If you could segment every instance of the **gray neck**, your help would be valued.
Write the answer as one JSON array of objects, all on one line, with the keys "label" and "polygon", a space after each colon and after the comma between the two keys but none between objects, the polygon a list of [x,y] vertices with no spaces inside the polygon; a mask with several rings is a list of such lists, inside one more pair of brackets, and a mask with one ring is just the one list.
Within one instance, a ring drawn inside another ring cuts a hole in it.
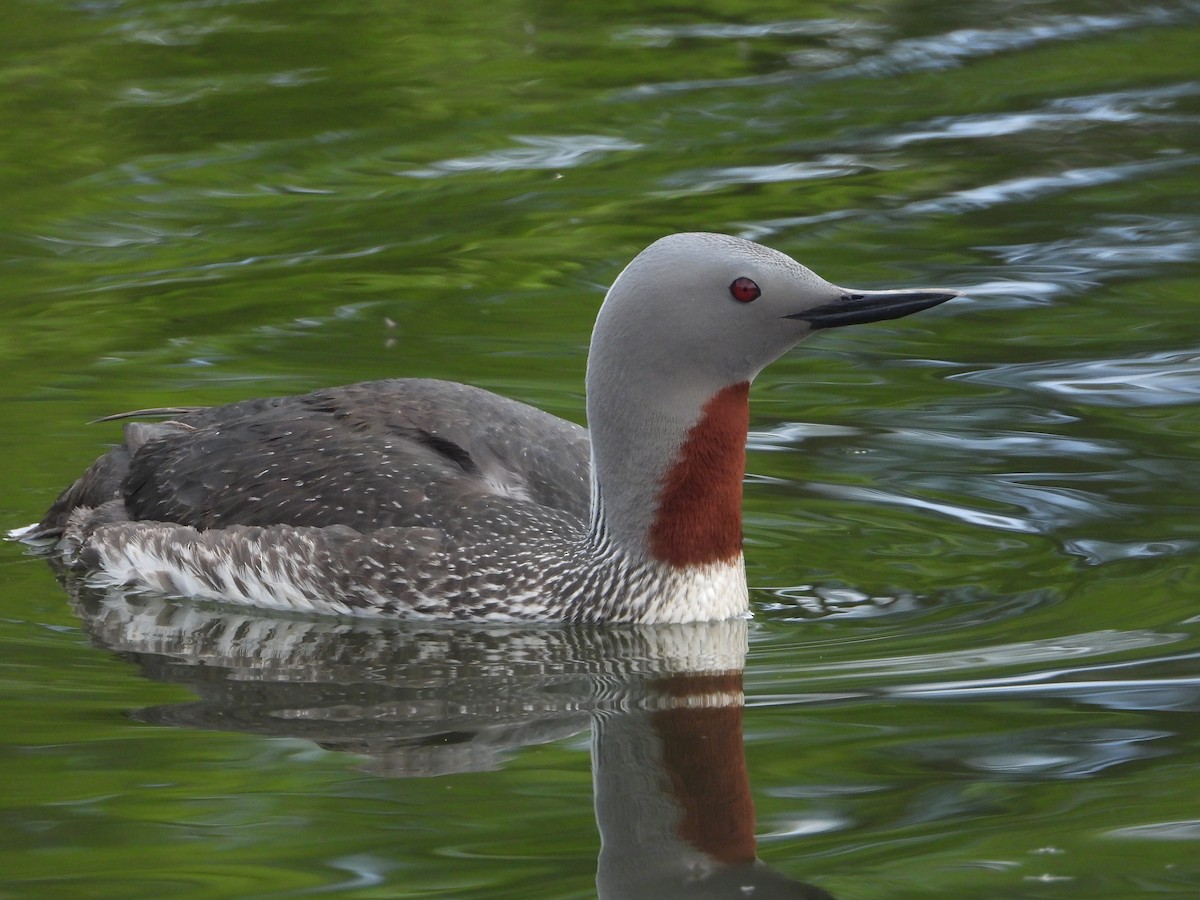
[{"label": "gray neck", "polygon": [[591,441],[592,483],[591,487],[592,537],[604,536],[622,550],[641,556],[647,552],[648,533],[658,504],[663,478],[676,460],[687,433],[700,417],[702,407],[713,391],[703,386],[680,384],[677,373],[646,371],[628,359],[613,359],[611,349],[605,350],[598,324],[589,358],[587,378],[587,412]]}]

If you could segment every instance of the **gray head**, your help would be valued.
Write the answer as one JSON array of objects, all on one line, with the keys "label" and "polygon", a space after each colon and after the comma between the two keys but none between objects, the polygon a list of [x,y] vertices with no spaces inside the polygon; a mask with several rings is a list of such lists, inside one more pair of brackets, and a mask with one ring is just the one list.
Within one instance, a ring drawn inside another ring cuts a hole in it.
[{"label": "gray head", "polygon": [[614,282],[600,311],[591,347],[595,363],[604,364],[612,351],[618,352],[620,369],[632,367],[660,385],[680,381],[705,385],[712,391],[730,384],[752,380],[762,369],[816,329],[901,316],[932,306],[958,295],[953,291],[856,291],[836,287],[783,253],[737,237],[707,233],[680,233],[657,240],[633,260]]}]

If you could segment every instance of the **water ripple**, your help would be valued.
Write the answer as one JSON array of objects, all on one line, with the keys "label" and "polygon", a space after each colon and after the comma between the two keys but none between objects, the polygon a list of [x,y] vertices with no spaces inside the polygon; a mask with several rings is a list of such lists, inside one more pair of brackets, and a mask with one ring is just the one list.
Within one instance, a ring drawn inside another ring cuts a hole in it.
[{"label": "water ripple", "polygon": [[1174,9],[1152,6],[1133,13],[1104,15],[1055,15],[1017,26],[991,29],[965,28],[934,36],[927,36],[897,41],[886,51],[830,73],[834,77],[863,75],[882,78],[909,72],[943,69],[957,66],[968,60],[1026,49],[1043,44],[1080,40],[1091,36],[1149,26],[1160,26],[1175,23],[1193,14],[1190,9]]},{"label": "water ripple", "polygon": [[1056,697],[1116,710],[1166,710],[1189,711],[1200,710],[1200,679],[1187,677],[1170,678],[1043,681],[1040,673],[1035,683],[1023,683],[986,680],[899,687],[884,689],[890,695],[909,698],[978,699],[989,697]]},{"label": "water ripple", "polygon": [[862,21],[830,18],[759,23],[701,23],[672,26],[640,26],[618,30],[613,36],[615,41],[655,48],[667,47],[681,40],[694,39],[743,40],[776,37],[827,37],[843,43],[851,36],[877,33],[882,30],[882,26]]},{"label": "water ripple", "polygon": [[932,214],[958,214],[987,209],[1004,204],[1036,200],[1057,193],[1127,181],[1200,163],[1200,156],[1180,156],[1163,159],[1145,160],[1112,165],[1068,169],[1064,171],[1041,175],[1028,175],[954,192],[947,195],[913,202],[901,208],[902,213],[921,215]]},{"label": "water ripple", "polygon": [[944,516],[972,526],[1029,534],[1039,533],[1042,529],[1032,522],[1020,517],[984,511],[959,504],[906,495],[876,488],[867,488],[848,485],[824,485],[809,486],[813,493],[835,499],[863,503],[915,509]]},{"label": "water ripple", "polygon": [[882,437],[900,443],[911,443],[927,448],[945,448],[957,452],[992,458],[1026,457],[1079,459],[1086,457],[1103,457],[1128,456],[1128,450],[1116,444],[1102,443],[1094,439],[1081,439],[1047,433],[1029,432],[986,432],[982,433],[941,431],[915,428],[892,431]]},{"label": "water ripple", "polygon": [[173,5],[163,10],[152,10],[132,15],[116,24],[114,30],[123,40],[132,43],[168,47],[191,46],[199,45],[217,36],[232,34],[265,34],[283,31],[283,26],[231,15],[218,15],[201,22],[189,20],[181,16],[176,18],[181,11],[180,6]]},{"label": "water ripple", "polygon": [[1045,682],[1069,674],[1077,677],[1084,669],[1064,667],[1066,661],[1165,646],[1185,639],[1188,635],[1140,629],[1127,631],[1105,630],[984,647],[924,654],[820,663],[806,666],[805,671],[815,676],[837,673],[840,677],[873,678],[881,676],[909,676],[993,667],[1055,663],[1056,667],[1029,673],[964,681],[906,684],[883,688],[890,695],[910,697],[927,696],[952,696],[957,694],[992,691],[1022,691],[1051,689]]},{"label": "water ripple", "polygon": [[[69,285],[56,288],[47,293],[87,294],[159,285],[169,285],[222,280],[230,269],[251,268],[274,269],[321,262],[356,259],[379,254],[388,248],[380,245],[342,251],[334,251],[322,248],[278,254],[262,254],[204,263],[180,265],[172,268],[154,269],[137,272],[131,277],[98,277],[89,285]],[[80,246],[124,246],[124,244],[98,243],[115,240],[111,235],[100,235],[94,239],[97,243],[91,243],[85,238],[74,239],[74,244]],[[71,243],[61,239],[42,238],[47,241],[55,240],[65,243]]]},{"label": "water ripple", "polygon": [[747,448],[754,451],[784,450],[793,448],[806,440],[839,437],[852,437],[864,434],[860,429],[843,426],[813,423],[785,422],[764,430],[753,430],[748,434]]},{"label": "water ripple", "polygon": [[884,147],[899,147],[918,142],[1004,137],[1036,130],[1061,131],[1075,125],[1126,123],[1145,124],[1152,121],[1193,122],[1196,116],[1156,116],[1149,113],[1170,107],[1174,101],[1200,95],[1200,82],[1186,83],[1142,90],[1122,91],[1075,97],[1053,99],[1036,110],[935,118],[924,124],[922,129],[885,137],[881,142]]},{"label": "water ripple", "polygon": [[664,179],[664,184],[672,188],[685,188],[688,194],[714,190],[736,185],[782,183],[842,177],[883,168],[850,155],[828,155],[808,162],[795,162],[756,166],[739,166],[681,172]]},{"label": "water ripple", "polygon": [[1112,829],[1106,833],[1110,837],[1141,840],[1170,841],[1180,841],[1193,842],[1200,841],[1200,820],[1179,820],[1181,821],[1160,822]]},{"label": "water ripple", "polygon": [[1125,274],[1136,268],[1172,263],[1186,263],[1200,260],[1200,219],[1193,217],[1173,218],[1165,214],[1157,217],[1128,215],[1114,218],[1113,223],[1089,228],[1081,236],[1039,243],[994,246],[985,248],[995,253],[1008,265],[1022,268],[1051,266],[1062,267],[1078,272],[1103,270]]},{"label": "water ripple", "polygon": [[1068,731],[1061,729],[1032,728],[1014,731],[1004,734],[935,741],[917,749],[918,755],[930,760],[950,760],[993,776],[1006,776],[1048,778],[1088,778],[1118,765],[1161,754],[1152,744],[1170,736],[1170,732],[1131,728],[1073,728]]},{"label": "water ripple", "polygon": [[1168,540],[1120,542],[1081,539],[1064,542],[1064,549],[1084,558],[1086,562],[1094,566],[1120,560],[1168,557],[1191,552],[1200,547],[1200,541],[1190,540]]},{"label": "water ripple", "polygon": [[952,379],[1050,394],[1063,401],[1090,406],[1125,408],[1143,408],[1190,404],[1200,401],[1200,350],[1153,352],[1129,357],[1029,364],[1007,364],[969,373],[947,376]]},{"label": "water ripple", "polygon": [[[1179,8],[1155,6],[1124,14],[1098,15],[1053,15],[1012,27],[959,29],[945,33],[898,40],[883,49],[876,40],[858,48],[864,53],[857,61],[816,72],[798,72],[788,69],[732,78],[703,78],[640,85],[618,94],[618,98],[636,100],[668,94],[713,89],[741,88],[865,77],[883,79],[903,74],[960,67],[971,60],[1028,49],[1045,44],[1078,41],[1112,32],[1176,24],[1196,15],[1188,3]],[[641,28],[619,32],[617,38],[651,47],[667,47],[682,37],[734,40],[770,36],[792,36],[819,37],[830,33],[827,20],[818,20],[811,30],[788,32],[793,23],[760,24],[753,26],[732,26],[721,24],[684,26],[685,32],[669,28]],[[839,27],[848,28],[848,23],[837,23]],[[859,44],[864,30],[859,27]],[[827,58],[839,59],[835,53]],[[797,61],[808,62],[808,56]]]},{"label": "water ripple", "polygon": [[593,161],[596,157],[606,154],[639,150],[644,145],[608,136],[583,134],[579,135],[517,136],[512,139],[521,146],[503,149],[468,157],[453,158],[436,162],[424,168],[404,171],[397,174],[415,178],[435,178],[458,174],[481,172],[495,173],[525,170],[549,170],[578,167]]},{"label": "water ripple", "polygon": [[194,78],[156,78],[153,87],[139,86],[130,86],[121,91],[116,102],[117,106],[176,106],[190,103],[212,95],[255,91],[265,89],[302,87],[327,77],[315,69],[298,69],[290,71]]}]

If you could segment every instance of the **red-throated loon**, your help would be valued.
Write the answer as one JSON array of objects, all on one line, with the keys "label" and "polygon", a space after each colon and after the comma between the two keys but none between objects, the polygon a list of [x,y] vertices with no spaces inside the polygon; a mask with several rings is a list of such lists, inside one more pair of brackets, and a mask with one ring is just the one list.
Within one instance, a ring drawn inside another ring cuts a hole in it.
[{"label": "red-throated loon", "polygon": [[459,383],[414,379],[385,380],[203,409],[173,410],[169,422],[127,425],[125,443],[102,457],[58,499],[40,523],[13,535],[27,539],[61,536],[68,557],[111,582],[262,607],[334,614],[390,615],[490,621],[689,622],[745,615],[749,607],[742,552],[741,513],[750,384],[759,371],[817,329],[901,317],[956,297],[956,290],[857,291],[834,286],[784,254],[736,237],[689,232],[661,238],[636,257],[616,279],[601,306],[591,340],[586,381],[589,431],[526,405]]}]

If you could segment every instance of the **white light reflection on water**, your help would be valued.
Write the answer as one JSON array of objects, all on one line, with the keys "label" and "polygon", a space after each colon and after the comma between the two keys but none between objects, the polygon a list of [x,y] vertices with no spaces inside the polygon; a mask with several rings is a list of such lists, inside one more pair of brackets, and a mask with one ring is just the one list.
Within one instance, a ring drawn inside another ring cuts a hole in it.
[{"label": "white light reflection on water", "polygon": [[1200,349],[1147,353],[1122,358],[1090,359],[1075,361],[1001,365],[948,377],[968,382],[997,385],[1052,394],[1065,401],[1091,406],[1136,408],[1191,404],[1200,401]]},{"label": "white light reflection on water", "polygon": [[1037,175],[1025,175],[954,192],[944,196],[915,201],[902,208],[901,212],[908,215],[959,214],[986,209],[1009,203],[1022,203],[1061,192],[1143,179],[1150,175],[1200,164],[1200,157],[1186,156],[1161,159],[1146,160],[1103,166],[1077,168]]},{"label": "white light reflection on water", "polygon": [[925,123],[923,128],[883,137],[882,146],[902,147],[912,143],[940,140],[956,140],[990,138],[1014,135],[1036,130],[1065,131],[1075,127],[1099,124],[1144,124],[1157,119],[1172,121],[1193,121],[1195,117],[1179,113],[1163,116],[1157,115],[1180,100],[1200,94],[1200,83],[1191,82],[1139,90],[1121,91],[1074,97],[1052,99],[1034,110],[937,118]]},{"label": "white light reflection on water", "polygon": [[[1167,25],[1195,15],[1186,5],[1178,8],[1155,6],[1127,14],[1099,15],[1052,15],[1007,27],[958,29],[945,33],[898,40],[882,46],[865,34],[866,40],[850,41],[850,48],[859,52],[860,59],[818,72],[781,69],[757,75],[707,79],[690,79],[641,85],[621,92],[617,99],[646,99],[672,93],[722,89],[776,86],[792,82],[895,77],[902,74],[960,67],[972,60],[1042,45],[1083,39],[1112,32]],[[618,41],[635,41],[651,47],[666,47],[681,37],[699,36],[734,41],[768,34],[748,35],[714,24],[702,35],[678,34],[663,28],[618,31]],[[805,36],[838,33],[822,22]],[[842,32],[854,32],[854,22],[847,20],[840,23]]]},{"label": "white light reflection on water", "polygon": [[512,139],[518,146],[467,157],[462,157],[438,161],[424,168],[404,171],[397,174],[415,178],[433,178],[475,172],[498,172],[575,168],[604,154],[635,151],[643,148],[641,144],[608,136],[607,135],[554,135],[516,136]]},{"label": "white light reflection on water", "polygon": [[[838,678],[873,678],[898,675],[907,676],[994,667],[1055,663],[1136,650],[1163,647],[1185,640],[1188,635],[1147,630],[1103,630],[1051,638],[942,652],[812,664],[806,665],[804,670],[807,675],[818,676],[837,674]],[[889,693],[915,696],[935,691],[941,694],[956,690],[1004,687],[1012,689],[1019,685],[1042,682],[1067,672],[1079,672],[1078,668],[1064,669],[1059,666],[1031,673],[963,682],[895,686],[887,688]]]},{"label": "white light reflection on water", "polygon": [[1200,820],[1183,820],[1178,821],[1154,823],[1114,829],[1107,832],[1107,836],[1121,839],[1183,841],[1193,842],[1200,840]]}]

